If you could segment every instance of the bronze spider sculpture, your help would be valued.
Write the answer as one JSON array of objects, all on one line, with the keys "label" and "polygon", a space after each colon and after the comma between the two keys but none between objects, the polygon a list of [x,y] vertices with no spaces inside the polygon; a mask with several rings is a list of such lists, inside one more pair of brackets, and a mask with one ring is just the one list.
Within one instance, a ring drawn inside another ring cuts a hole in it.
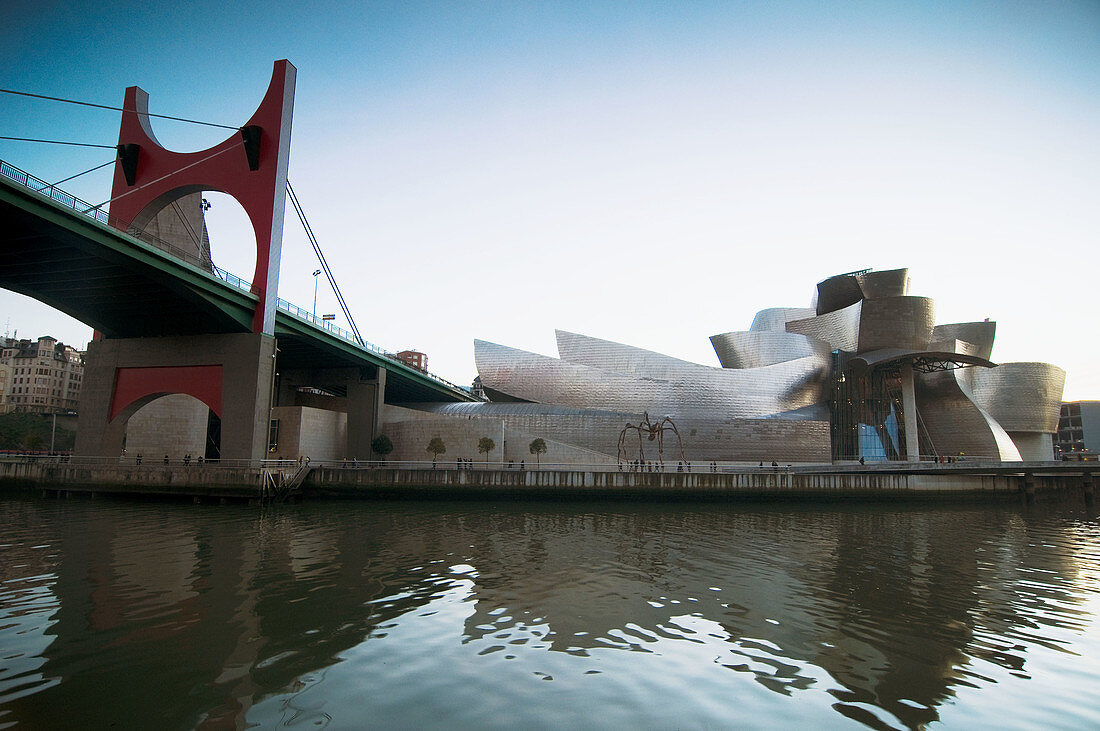
[{"label": "bronze spider sculpture", "polygon": [[628,432],[633,431],[637,432],[639,442],[638,461],[646,462],[643,437],[650,441],[656,441],[658,449],[658,462],[663,465],[663,444],[665,431],[671,431],[676,435],[681,461],[686,461],[683,451],[682,440],[674,422],[670,417],[663,417],[654,423],[650,419],[648,412],[644,412],[643,421],[636,425],[628,423],[620,433],[618,445],[618,460],[621,464],[627,457],[626,439]]}]

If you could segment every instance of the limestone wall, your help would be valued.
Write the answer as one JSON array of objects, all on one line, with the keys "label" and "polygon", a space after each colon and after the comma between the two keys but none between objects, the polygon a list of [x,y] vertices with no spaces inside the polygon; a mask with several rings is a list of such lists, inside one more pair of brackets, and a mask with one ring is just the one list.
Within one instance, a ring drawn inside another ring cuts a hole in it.
[{"label": "limestone wall", "polygon": [[272,410],[272,419],[279,419],[278,449],[269,457],[279,459],[296,459],[305,456],[314,461],[320,460],[329,461],[341,460],[346,457],[347,413],[307,407],[278,407]]},{"label": "limestone wall", "polygon": [[161,397],[139,409],[128,421],[126,427],[126,455],[133,457],[140,455],[149,460],[163,459],[165,455],[174,460],[179,460],[190,454],[195,459],[204,455],[210,409],[205,404],[193,397],[183,394],[173,394]]}]

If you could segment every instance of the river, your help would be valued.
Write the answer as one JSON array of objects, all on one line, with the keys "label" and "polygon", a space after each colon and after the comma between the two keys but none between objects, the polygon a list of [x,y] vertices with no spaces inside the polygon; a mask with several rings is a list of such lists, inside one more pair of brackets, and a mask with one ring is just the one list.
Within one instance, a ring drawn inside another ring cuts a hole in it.
[{"label": "river", "polygon": [[1100,518],[1083,500],[1028,505],[624,503],[604,502],[318,502],[260,507],[32,496],[0,494],[0,728],[433,728],[460,729],[530,728],[1100,728]]}]

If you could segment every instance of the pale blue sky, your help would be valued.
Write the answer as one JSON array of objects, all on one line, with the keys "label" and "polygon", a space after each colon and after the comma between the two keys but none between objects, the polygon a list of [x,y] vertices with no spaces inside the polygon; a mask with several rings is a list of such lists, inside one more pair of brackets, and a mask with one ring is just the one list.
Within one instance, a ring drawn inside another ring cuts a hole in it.
[{"label": "pale blue sky", "polygon": [[[430,370],[461,384],[472,380],[474,337],[553,355],[555,326],[717,365],[707,336],[746,328],[759,308],[807,305],[817,280],[852,269],[910,267],[913,293],[937,299],[939,322],[997,319],[996,361],[1047,360],[1068,370],[1066,398],[1100,398],[1093,292],[1100,206],[1100,2],[1031,2],[691,3],[377,2],[139,4],[43,3],[0,9],[0,87],[116,105],[130,84],[149,91],[151,111],[236,125],[248,119],[266,88],[274,59],[287,58],[299,69],[290,176],[365,337],[391,350],[414,347],[428,352]],[[0,95],[0,134],[114,144],[118,114]],[[109,160],[111,151],[0,142],[0,157],[51,182]],[[253,246],[232,201],[219,197],[211,214],[214,259],[246,277],[252,272]],[[81,346],[91,331],[16,295],[0,291],[0,316],[25,336],[47,332]],[[280,295],[307,307],[313,302],[312,254],[296,220],[287,219]],[[157,137],[174,149],[199,150],[220,141],[222,131],[157,120]],[[96,204],[110,195],[106,170],[63,186]],[[323,286],[318,310],[338,311]]]}]

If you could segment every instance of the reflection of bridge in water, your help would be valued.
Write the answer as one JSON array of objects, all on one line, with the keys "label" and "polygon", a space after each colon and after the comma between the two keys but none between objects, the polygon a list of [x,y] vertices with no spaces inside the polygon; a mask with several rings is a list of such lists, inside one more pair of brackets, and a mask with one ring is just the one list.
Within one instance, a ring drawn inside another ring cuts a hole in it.
[{"label": "reflection of bridge in water", "polygon": [[[13,586],[33,570],[55,607],[47,637],[27,636],[39,688],[6,704],[16,717],[56,727],[105,696],[113,699],[100,713],[168,719],[170,726],[193,726],[203,713],[227,722],[256,720],[253,705],[290,700],[308,679],[330,674],[332,685],[317,688],[342,727],[381,711],[395,694],[413,706],[454,704],[446,690],[453,675],[467,673],[465,695],[507,699],[517,726],[544,720],[555,695],[528,706],[518,674],[553,669],[558,683],[600,672],[610,687],[590,683],[571,696],[586,704],[640,680],[655,693],[638,693],[636,707],[609,697],[605,726],[626,717],[676,712],[683,727],[721,726],[738,712],[745,697],[801,722],[829,720],[828,709],[880,729],[871,716],[887,717],[900,727],[921,728],[965,701],[960,694],[1002,683],[1041,687],[1072,696],[1072,684],[1037,674],[1051,655],[1077,651],[1067,629],[1079,631],[1090,623],[1080,549],[1088,537],[1072,527],[1074,510],[1063,507],[774,506],[534,504],[347,503],[335,513],[329,505],[301,505],[296,511],[196,511],[185,505],[13,499],[0,507],[8,525],[34,528],[33,541],[16,541],[0,577]],[[341,677],[364,691],[340,702]]]},{"label": "reflection of bridge in water", "polygon": [[[298,393],[324,394],[328,410],[346,414],[346,456],[369,457],[369,444],[379,431],[383,404],[474,400],[464,389],[399,361],[389,353],[276,296],[294,79],[293,66],[277,61],[270,89],[248,125],[210,152],[174,154],[160,147],[148,126],[147,96],[134,86],[127,90],[110,215],[6,163],[0,164],[0,212],[6,224],[0,232],[0,286],[38,300],[95,328],[98,337],[89,347],[81,399],[76,454],[91,456],[117,456],[125,444],[127,421],[138,411],[164,395],[185,394],[201,401],[211,412],[207,435],[217,435],[213,457],[257,459],[267,455],[272,408],[300,406]],[[257,265],[251,282],[221,270],[170,243],[144,233],[144,228],[164,206],[202,189],[224,191],[241,201],[256,231]]]}]

